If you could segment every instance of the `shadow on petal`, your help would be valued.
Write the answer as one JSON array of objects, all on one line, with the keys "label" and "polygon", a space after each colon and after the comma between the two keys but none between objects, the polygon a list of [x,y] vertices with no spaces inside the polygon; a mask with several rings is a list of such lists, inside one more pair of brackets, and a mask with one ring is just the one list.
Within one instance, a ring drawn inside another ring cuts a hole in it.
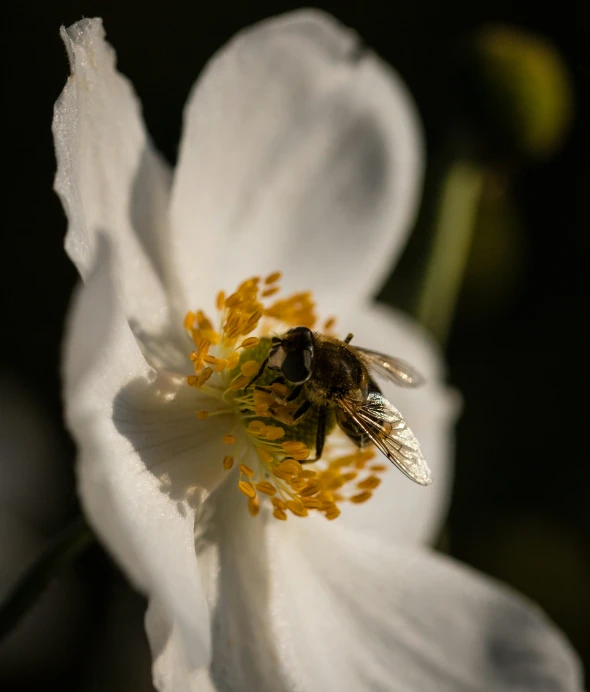
[{"label": "shadow on petal", "polygon": [[160,491],[176,502],[177,509],[182,516],[186,515],[188,508],[196,508],[207,494],[223,479],[222,463],[223,453],[221,438],[228,425],[226,416],[218,416],[206,421],[198,421],[194,412],[201,407],[213,410],[219,406],[219,402],[202,394],[197,398],[193,389],[189,388],[184,377],[166,373],[159,373],[152,382],[139,378],[131,381],[118,392],[113,404],[113,421],[118,432],[128,440],[144,465],[146,473],[154,475],[160,483]]}]

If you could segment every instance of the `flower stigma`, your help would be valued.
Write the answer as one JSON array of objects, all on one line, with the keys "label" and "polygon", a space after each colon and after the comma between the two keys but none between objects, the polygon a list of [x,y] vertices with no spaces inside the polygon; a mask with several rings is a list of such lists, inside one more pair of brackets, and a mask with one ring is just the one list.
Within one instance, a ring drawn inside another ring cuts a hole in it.
[{"label": "flower stigma", "polygon": [[[326,432],[328,437],[321,460],[307,462],[314,452],[319,410],[314,404],[297,422],[292,419],[301,401],[286,402],[292,387],[275,381],[277,373],[267,369],[256,380],[256,385],[246,389],[258,372],[270,349],[273,335],[280,335],[292,327],[303,326],[313,329],[317,321],[311,292],[296,293],[284,298],[274,298],[279,291],[280,271],[264,278],[256,277],[246,280],[228,297],[222,290],[216,297],[217,327],[202,310],[187,313],[183,325],[195,348],[189,355],[195,373],[187,377],[187,384],[221,401],[223,408],[215,411],[197,409],[196,418],[203,426],[211,416],[232,413],[239,423],[225,433],[221,440],[228,452],[218,461],[225,471],[237,474],[237,489],[246,497],[250,514],[256,517],[263,502],[271,502],[274,518],[285,521],[289,513],[303,518],[315,510],[331,521],[340,515],[339,505],[344,502],[359,504],[368,500],[381,481],[379,474],[386,470],[387,465],[370,463],[375,455],[373,447],[361,450],[343,435],[329,435],[337,427],[334,412],[329,408]],[[330,318],[323,325],[323,332],[332,334],[335,318]]]}]

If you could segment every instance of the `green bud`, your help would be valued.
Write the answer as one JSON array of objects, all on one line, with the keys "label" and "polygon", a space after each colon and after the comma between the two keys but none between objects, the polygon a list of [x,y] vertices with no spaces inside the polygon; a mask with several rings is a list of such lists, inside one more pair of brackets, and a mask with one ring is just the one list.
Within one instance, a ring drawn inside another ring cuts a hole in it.
[{"label": "green bud", "polygon": [[476,33],[472,46],[476,56],[472,64],[475,89],[487,123],[508,147],[530,157],[539,158],[552,153],[561,143],[570,125],[573,108],[573,94],[567,67],[557,50],[548,40],[517,29],[500,26],[489,26]]}]

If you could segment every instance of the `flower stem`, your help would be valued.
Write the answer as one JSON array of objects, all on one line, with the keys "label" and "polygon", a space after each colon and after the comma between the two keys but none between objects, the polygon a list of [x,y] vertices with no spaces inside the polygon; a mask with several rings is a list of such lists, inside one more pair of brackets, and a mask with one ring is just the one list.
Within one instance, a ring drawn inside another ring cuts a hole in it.
[{"label": "flower stem", "polygon": [[94,537],[84,519],[81,516],[59,533],[45,551],[27,568],[0,604],[0,642],[16,626],[24,615],[33,605],[52,580],[92,544]]},{"label": "flower stem", "polygon": [[443,181],[435,222],[432,246],[418,295],[415,313],[418,320],[436,337],[440,344],[444,346],[448,337],[469,253],[485,176],[482,168],[473,162],[460,160],[451,163]]}]

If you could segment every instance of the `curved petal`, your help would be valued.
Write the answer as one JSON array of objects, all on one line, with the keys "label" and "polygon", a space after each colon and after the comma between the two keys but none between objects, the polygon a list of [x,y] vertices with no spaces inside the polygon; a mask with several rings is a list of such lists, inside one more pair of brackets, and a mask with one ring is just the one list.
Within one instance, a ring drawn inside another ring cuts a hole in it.
[{"label": "curved petal", "polygon": [[69,222],[65,248],[84,279],[91,272],[96,256],[99,233],[107,235],[114,250],[114,277],[126,316],[140,324],[142,328],[155,333],[162,329],[167,317],[167,303],[163,286],[164,278],[163,257],[169,199],[170,173],[151,145],[144,128],[139,103],[129,82],[115,70],[115,52],[105,39],[101,19],[85,19],[61,31],[71,64],[71,75],[55,106],[53,129],[58,167],[54,186],[61,199]]},{"label": "curved petal", "polygon": [[355,335],[351,343],[400,357],[415,367],[426,378],[426,383],[418,389],[400,388],[389,382],[377,380],[384,394],[400,411],[419,441],[433,477],[432,485],[424,487],[415,484],[398,471],[381,454],[379,462],[390,466],[382,477],[382,482],[369,501],[360,505],[343,505],[341,515],[338,520],[354,531],[383,538],[388,542],[403,544],[428,542],[435,539],[448,508],[452,478],[453,429],[458,407],[458,395],[445,386],[441,354],[431,338],[419,325],[401,312],[376,304],[356,311],[339,324],[344,332],[351,332]]},{"label": "curved petal", "polygon": [[422,151],[418,120],[406,88],[392,70],[369,51],[362,50],[357,36],[320,11],[304,10],[266,21],[240,32],[207,66],[187,103],[179,162],[173,186],[171,213],[173,253],[177,276],[181,277],[181,310],[201,303],[203,295],[213,302],[218,276],[237,277],[283,269],[286,290],[314,289],[327,311],[335,311],[374,292],[403,245],[416,208],[422,172]]},{"label": "curved petal", "polygon": [[445,557],[423,549],[389,545],[369,539],[361,540],[336,522],[327,523],[317,516],[304,519],[290,517],[287,523],[249,518],[242,508],[229,509],[230,495],[209,528],[210,544],[201,554],[216,553],[216,560],[206,559],[203,580],[213,611],[213,656],[210,672],[218,690],[276,692],[296,690],[300,692],[360,690],[375,692],[487,692],[494,690],[505,692],[581,692],[580,666],[569,644],[536,607],[507,589]]},{"label": "curved petal", "polygon": [[122,313],[111,281],[108,259],[100,249],[95,270],[78,293],[71,312],[64,363],[66,419],[79,449],[77,468],[79,491],[86,514],[97,533],[138,588],[161,603],[171,626],[177,627],[185,644],[189,665],[201,665],[209,659],[208,613],[200,583],[194,548],[193,528],[195,508],[208,488],[213,487],[221,477],[221,437],[228,424],[219,415],[205,427],[200,428],[194,412],[210,403],[199,399],[183,380],[181,387],[174,377],[155,372],[145,361]]}]

